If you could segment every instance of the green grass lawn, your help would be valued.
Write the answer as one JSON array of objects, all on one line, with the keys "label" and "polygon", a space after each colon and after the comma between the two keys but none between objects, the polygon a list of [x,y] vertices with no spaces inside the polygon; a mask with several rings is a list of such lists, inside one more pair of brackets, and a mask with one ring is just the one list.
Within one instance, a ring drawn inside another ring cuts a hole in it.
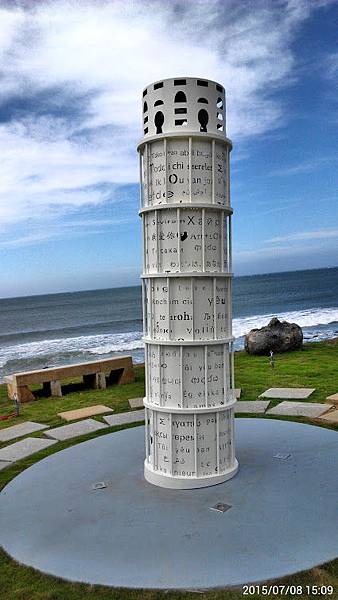
[{"label": "green grass lawn", "polygon": [[[338,339],[326,342],[306,344],[302,350],[276,356],[275,369],[271,369],[268,357],[247,356],[243,351],[235,354],[236,387],[242,387],[242,400],[254,400],[268,387],[312,387],[317,389],[308,401],[325,402],[327,396],[338,391]],[[242,590],[217,590],[198,594],[191,592],[167,592],[116,589],[66,582],[54,577],[48,576],[18,564],[0,550],[0,600],[125,600],[129,599],[153,600],[169,598],[183,598],[188,600],[199,597],[209,600],[243,600]],[[20,417],[6,421],[0,421],[0,427],[6,427],[27,420],[33,420],[53,426],[65,424],[56,413],[95,404],[104,404],[113,408],[117,412],[129,410],[128,398],[144,396],[144,368],[135,368],[136,382],[122,386],[112,386],[104,390],[85,390],[78,380],[73,381],[63,398],[42,398],[22,405]],[[336,589],[332,595],[320,596],[322,598],[338,599],[338,559],[330,563],[276,582],[281,584],[298,585],[331,585]],[[10,480],[23,470],[48,455],[88,439],[100,436],[125,427],[114,427],[72,440],[59,443],[0,472],[0,488],[7,484]],[[7,399],[6,386],[0,384],[0,414],[10,414],[13,410],[13,402]],[[274,595],[273,599],[295,598],[304,600],[315,596],[304,593],[300,595]],[[248,597],[258,600],[267,597],[256,593]],[[39,432],[33,435],[41,436]]]},{"label": "green grass lawn", "polygon": [[[242,387],[241,400],[254,400],[265,390],[270,387],[312,387],[317,389],[307,401],[314,402],[325,402],[327,396],[338,391],[338,339],[329,341],[317,343],[305,344],[303,350],[277,355],[274,370],[270,366],[268,356],[250,356],[243,352],[235,352],[235,371],[236,387]],[[1,428],[27,420],[33,420],[52,426],[60,425],[65,423],[56,413],[64,411],[96,404],[103,404],[113,408],[117,412],[129,410],[128,398],[144,396],[144,371],[142,367],[135,368],[136,379],[134,383],[121,386],[111,386],[104,390],[85,389],[79,379],[67,380],[67,385],[62,398],[48,398],[40,396],[38,400],[22,404],[20,417],[5,421],[0,421]],[[5,385],[0,385],[0,415],[13,413],[15,403],[7,398],[7,389]],[[35,390],[40,390],[39,386],[35,386]]]},{"label": "green grass lawn", "polygon": [[329,341],[305,344],[302,350],[275,355],[275,369],[270,368],[268,356],[250,356],[243,352],[235,352],[235,373],[236,387],[242,387],[242,400],[255,400],[266,389],[272,387],[304,387],[313,388],[317,390],[309,397],[308,402],[325,402],[327,396],[338,392],[338,338]]}]

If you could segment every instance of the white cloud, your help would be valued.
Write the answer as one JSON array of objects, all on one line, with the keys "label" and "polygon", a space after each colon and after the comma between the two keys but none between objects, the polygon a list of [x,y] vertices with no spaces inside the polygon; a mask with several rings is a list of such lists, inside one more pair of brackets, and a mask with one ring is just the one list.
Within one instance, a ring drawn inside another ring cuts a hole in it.
[{"label": "white cloud", "polygon": [[263,247],[252,250],[243,250],[236,252],[236,262],[240,263],[244,262],[245,264],[251,262],[256,263],[258,259],[270,259],[274,260],[286,257],[293,257],[310,253],[315,250],[315,246],[308,246],[305,248],[295,248],[288,245],[278,245],[280,246],[267,247]]},{"label": "white cloud", "polygon": [[[284,115],[282,102],[273,94],[295,78],[291,44],[298,28],[315,8],[330,3],[301,0],[267,3],[262,0],[255,3],[230,0],[160,2],[155,0],[137,2],[117,0],[80,1],[65,0],[57,2],[4,4],[0,10],[0,69],[4,74],[0,91],[0,107],[19,99],[22,107],[30,101],[30,112],[23,114],[18,110],[14,120],[0,125],[0,153],[2,164],[0,187],[0,219],[7,227],[27,218],[50,218],[74,208],[107,201],[107,192],[100,190],[100,184],[120,185],[138,181],[136,145],[141,132],[140,91],[152,80],[180,75],[209,77],[226,85],[228,101],[229,132],[238,142],[280,126]],[[41,93],[62,113],[62,103],[75,114],[52,116],[40,109]],[[79,107],[72,106],[73,98],[81,99]]]},{"label": "white cloud", "polygon": [[234,252],[234,259],[236,270],[236,274],[239,269],[240,274],[246,274],[246,271],[253,265],[258,272],[271,272],[283,270],[294,270],[297,263],[297,268],[317,268],[327,266],[336,266],[337,262],[338,234],[338,228],[327,228],[318,230],[297,232],[270,238],[262,240],[260,247],[252,249],[244,248]]},{"label": "white cloud", "polygon": [[335,83],[337,82],[338,68],[338,52],[330,54],[327,58],[327,60],[326,64],[327,68],[325,73],[328,78],[332,79]]},{"label": "white cloud", "polygon": [[31,216],[39,218],[44,215],[48,217],[51,211],[55,213],[56,206],[62,212],[68,208],[76,208],[90,204],[94,205],[107,200],[107,195],[111,200],[111,193],[99,188],[101,184],[117,185],[137,181],[136,158],[132,159],[135,163],[135,169],[130,169],[131,160],[124,161],[119,152],[119,148],[124,141],[120,133],[115,134],[114,145],[108,135],[99,137],[100,143],[84,144],[70,140],[71,127],[65,122],[43,118],[33,122],[22,121],[18,123],[4,124],[0,126],[0,149],[2,165],[0,184],[0,222],[3,224],[25,219]]},{"label": "white cloud", "polygon": [[264,243],[269,244],[274,244],[282,242],[292,242],[312,240],[319,240],[333,238],[338,238],[338,228],[332,228],[330,229],[323,229],[315,231],[311,231],[299,232],[290,234],[283,236],[278,236],[265,240]]},{"label": "white cloud", "polygon": [[334,156],[316,156],[310,160],[302,161],[297,164],[290,166],[283,167],[277,170],[270,171],[268,175],[271,176],[285,176],[296,175],[302,173],[312,172],[320,168],[328,166],[332,166],[332,163],[338,163],[338,158],[335,154]]},{"label": "white cloud", "polygon": [[328,267],[337,267],[337,245],[333,246],[316,243],[316,240],[308,240],[308,243],[295,244],[287,240],[280,240],[280,242],[270,246],[267,245],[256,249],[243,249],[234,253],[234,271],[236,275],[241,275],[257,273],[268,273],[288,270],[293,271],[296,269],[308,269]]},{"label": "white cloud", "polygon": [[34,219],[34,224],[30,226],[30,232],[25,234],[18,234],[14,239],[0,239],[0,249],[11,249],[25,246],[34,245],[41,242],[79,238],[89,235],[92,236],[96,234],[101,234],[106,227],[109,227],[109,233],[111,233],[113,227],[124,225],[131,221],[127,218],[119,217],[112,219],[92,219],[88,220],[82,219],[74,219],[70,222],[54,223],[52,228],[48,229],[40,224],[38,219]]}]

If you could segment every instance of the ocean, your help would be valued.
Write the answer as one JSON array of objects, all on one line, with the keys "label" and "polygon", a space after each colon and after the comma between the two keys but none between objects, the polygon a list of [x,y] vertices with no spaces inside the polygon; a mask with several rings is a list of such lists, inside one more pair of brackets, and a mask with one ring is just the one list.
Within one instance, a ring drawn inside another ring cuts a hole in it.
[{"label": "ocean", "polygon": [[[9,373],[86,361],[91,361],[109,357],[121,352],[131,354],[136,362],[143,362],[141,287],[130,287],[4,299],[0,299],[0,381]],[[338,336],[338,268],[332,268],[238,277],[234,277],[233,294],[233,333],[236,338],[235,349],[243,348],[245,334],[251,329],[265,326],[273,316],[296,323],[302,327],[305,341],[317,341]]]}]

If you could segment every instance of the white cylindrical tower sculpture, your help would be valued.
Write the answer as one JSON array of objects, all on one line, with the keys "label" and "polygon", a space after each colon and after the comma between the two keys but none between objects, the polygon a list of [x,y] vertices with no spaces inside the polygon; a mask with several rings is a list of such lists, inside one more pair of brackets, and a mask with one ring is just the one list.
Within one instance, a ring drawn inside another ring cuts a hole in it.
[{"label": "white cylindrical tower sculpture", "polygon": [[225,133],[225,94],[222,86],[212,81],[192,78],[179,78],[159,81],[143,90],[143,137],[138,147],[140,158],[140,213],[143,223],[143,265],[142,286],[146,376],[145,417],[146,452],[145,479],[158,486],[184,489],[202,487],[221,483],[236,474],[238,465],[234,452],[234,382],[231,290],[231,210],[229,195],[229,156],[232,146]]}]

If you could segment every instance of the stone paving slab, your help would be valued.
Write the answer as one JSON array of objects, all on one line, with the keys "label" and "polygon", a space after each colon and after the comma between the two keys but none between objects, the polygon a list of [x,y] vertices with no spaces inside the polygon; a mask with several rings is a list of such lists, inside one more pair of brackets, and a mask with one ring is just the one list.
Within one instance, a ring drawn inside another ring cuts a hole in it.
[{"label": "stone paving slab", "polygon": [[264,413],[270,403],[269,399],[268,401],[260,400],[262,401],[237,401],[235,408],[235,413]]},{"label": "stone paving slab", "polygon": [[56,443],[56,440],[48,440],[41,438],[29,438],[19,441],[8,446],[4,448],[0,449],[0,461],[14,462],[27,457]]},{"label": "stone paving slab", "polygon": [[105,416],[104,419],[110,426],[119,425],[128,423],[132,423],[145,420],[145,413],[144,409],[142,410],[134,411],[122,413],[114,415]]},{"label": "stone paving slab", "polygon": [[37,431],[50,428],[49,426],[42,424],[34,422],[26,421],[28,422],[21,423],[17,425],[11,426],[0,430],[0,442],[4,442],[9,441],[13,439],[27,435]]},{"label": "stone paving slab", "polygon": [[315,390],[315,388],[270,388],[262,393],[259,398],[286,399],[304,399],[309,397]]},{"label": "stone paving slab", "polygon": [[85,435],[92,432],[102,429],[107,428],[107,425],[93,419],[86,419],[78,422],[51,429],[43,434],[46,436],[61,441],[70,439],[79,436]]},{"label": "stone paving slab", "polygon": [[334,393],[336,394],[333,394],[327,397],[326,399],[332,402],[332,404],[337,405],[338,405],[338,393]]},{"label": "stone paving slab", "polygon": [[11,462],[5,462],[1,461],[0,464],[0,471],[4,469],[12,464]]},{"label": "stone paving slab", "polygon": [[327,413],[320,416],[319,418],[326,421],[334,424],[338,424],[338,409],[335,409],[335,410],[328,412]]},{"label": "stone paving slab", "polygon": [[101,414],[109,413],[114,411],[113,409],[104,405],[95,405],[77,409],[71,410],[59,413],[58,414],[61,418],[67,421],[70,421],[83,418]]},{"label": "stone paving slab", "polygon": [[130,408],[134,409],[139,408],[143,408],[143,397],[139,397],[141,398],[133,398],[128,400],[128,402],[130,406]]},{"label": "stone paving slab", "polygon": [[305,402],[298,402],[284,401],[275,407],[268,410],[267,414],[310,417],[315,418],[320,416],[329,410],[333,406],[326,404],[313,403]]}]

